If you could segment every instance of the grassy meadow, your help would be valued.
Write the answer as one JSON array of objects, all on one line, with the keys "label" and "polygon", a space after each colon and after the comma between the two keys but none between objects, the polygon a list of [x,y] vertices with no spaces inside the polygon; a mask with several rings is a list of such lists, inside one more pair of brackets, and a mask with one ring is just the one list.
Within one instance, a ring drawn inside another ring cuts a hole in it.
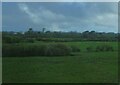
[{"label": "grassy meadow", "polygon": [[[117,82],[118,74],[118,43],[116,42],[87,42],[89,41],[85,42],[38,42],[40,41],[33,43],[32,44],[43,44],[58,43],[62,43],[68,45],[72,45],[76,46],[80,48],[80,52],[76,52],[72,53],[75,55],[61,56],[51,56],[53,57],[45,56],[30,56],[29,58],[27,57],[3,57],[3,79],[3,83],[113,83]],[[94,52],[96,51],[89,52],[85,49],[89,46],[93,47],[94,48],[99,45],[109,45],[113,47],[114,49],[114,51],[102,52]],[[25,44],[30,44],[32,43],[22,43]]]},{"label": "grassy meadow", "polygon": [[1,49],[0,50],[2,58],[0,59],[2,63],[0,66],[2,66],[2,71],[0,68],[0,72],[2,73],[2,84],[31,83],[42,83],[40,84],[47,83],[82,83],[80,84],[87,83],[85,84],[91,83],[95,83],[116,84],[120,83],[118,80],[118,66],[119,62],[118,57],[118,44],[120,44],[120,33],[118,30],[118,18],[117,20],[119,14],[118,9],[119,8],[118,3],[114,2],[104,2],[98,3],[97,1],[91,2],[87,1],[86,3],[82,2],[78,2],[77,0],[68,1],[64,0],[61,3],[56,1],[47,2],[43,0],[43,2],[31,2],[32,0],[28,3],[24,2],[18,2],[5,3],[7,2],[1,4],[2,8],[2,21],[3,21],[0,32],[0,38],[1,40],[0,45]]}]

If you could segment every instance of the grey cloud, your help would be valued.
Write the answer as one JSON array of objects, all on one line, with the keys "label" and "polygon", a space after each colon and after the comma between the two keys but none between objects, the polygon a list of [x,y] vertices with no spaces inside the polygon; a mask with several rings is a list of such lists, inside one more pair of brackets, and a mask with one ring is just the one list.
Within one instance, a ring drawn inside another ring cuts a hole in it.
[{"label": "grey cloud", "polygon": [[101,27],[105,26],[104,27],[108,28],[110,27],[114,29],[117,29],[117,17],[118,19],[117,10],[117,4],[115,3],[71,3],[68,5],[75,6],[76,6],[78,11],[78,16],[75,16],[74,14],[70,16],[68,16],[63,13],[57,13],[54,11],[47,9],[44,7],[40,7],[37,9],[35,9],[30,7],[29,8],[27,4],[20,4],[18,5],[21,11],[22,11],[28,15],[28,16],[34,24],[41,25],[41,24],[46,27],[50,29],[48,30],[54,30],[58,31],[63,30],[67,30],[65,29],[69,30],[73,29],[73,30],[78,28],[79,29],[81,27],[85,27],[83,28],[88,27],[95,26],[97,29],[97,26]]}]

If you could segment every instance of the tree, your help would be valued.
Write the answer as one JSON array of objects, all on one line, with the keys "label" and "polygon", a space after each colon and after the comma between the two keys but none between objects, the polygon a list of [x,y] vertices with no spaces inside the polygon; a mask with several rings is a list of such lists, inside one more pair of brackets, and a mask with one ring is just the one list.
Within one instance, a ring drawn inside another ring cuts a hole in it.
[{"label": "tree", "polygon": [[89,31],[84,31],[82,34],[83,38],[86,39],[89,37]]},{"label": "tree", "polygon": [[28,32],[33,32],[33,29],[31,28],[29,28]]},{"label": "tree", "polygon": [[43,28],[42,31],[44,33],[46,28]]}]

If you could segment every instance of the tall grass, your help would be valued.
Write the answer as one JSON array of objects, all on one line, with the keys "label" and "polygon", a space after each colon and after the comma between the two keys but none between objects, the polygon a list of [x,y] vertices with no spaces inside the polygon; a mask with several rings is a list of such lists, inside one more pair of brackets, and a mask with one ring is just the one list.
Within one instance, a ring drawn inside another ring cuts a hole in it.
[{"label": "tall grass", "polygon": [[70,55],[71,51],[72,51],[71,47],[64,44],[43,44],[45,45],[40,44],[36,45],[37,44],[4,44],[2,48],[3,58],[4,56],[9,57],[14,57],[19,56],[17,57],[21,56],[19,57],[30,56],[59,56]]}]

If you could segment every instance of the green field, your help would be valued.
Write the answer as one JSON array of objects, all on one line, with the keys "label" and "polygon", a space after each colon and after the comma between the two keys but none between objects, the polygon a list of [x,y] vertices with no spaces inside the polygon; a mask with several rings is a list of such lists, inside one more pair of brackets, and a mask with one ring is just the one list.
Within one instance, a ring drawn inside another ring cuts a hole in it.
[{"label": "green field", "polygon": [[[3,83],[113,83],[117,82],[118,74],[118,43],[114,42],[61,42],[68,45],[75,45],[81,48],[81,52],[76,52],[74,56],[56,56],[50,57],[46,56],[30,57],[7,57],[7,56],[3,58]],[[115,51],[111,52],[88,52],[86,51],[86,47],[90,46],[94,47],[98,45],[103,45],[105,44],[110,45],[114,47]],[[43,42],[37,42],[35,43],[32,44],[42,44]],[[49,44],[46,41],[44,44]],[[55,42],[49,42],[49,43],[53,43]]]}]

